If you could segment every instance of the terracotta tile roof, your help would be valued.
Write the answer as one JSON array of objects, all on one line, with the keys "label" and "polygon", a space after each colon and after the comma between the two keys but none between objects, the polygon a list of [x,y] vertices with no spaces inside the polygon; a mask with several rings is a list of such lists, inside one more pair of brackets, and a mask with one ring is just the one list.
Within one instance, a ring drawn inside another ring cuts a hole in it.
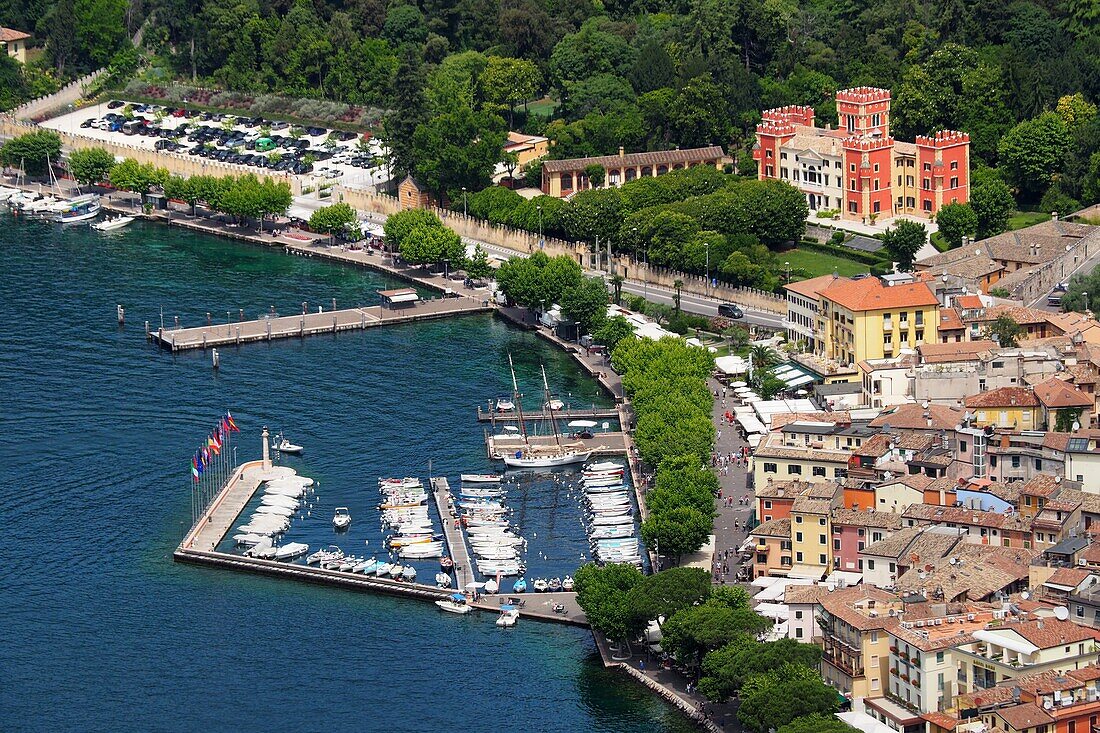
[{"label": "terracotta tile roof", "polygon": [[1074,435],[1070,433],[1049,431],[1044,435],[1043,446],[1064,453],[1068,445],[1069,439]]},{"label": "terracotta tile roof", "polygon": [[1028,531],[1027,520],[1016,515],[1008,515],[1001,512],[976,510],[964,507],[942,506],[923,504],[914,504],[907,508],[903,514],[903,518],[931,522],[936,524],[949,523],[959,525],[1024,531]]},{"label": "terracotta tile roof", "polygon": [[[828,612],[860,631],[879,629],[888,629],[898,626],[900,622],[898,618],[889,616],[887,608],[889,604],[896,603],[900,600],[897,596],[873,586],[860,585],[836,590],[821,597],[818,603]],[[857,604],[866,606],[865,601],[875,601],[877,615],[873,617],[857,608]]]},{"label": "terracotta tile roof", "polygon": [[780,519],[763,522],[750,532],[750,535],[759,536],[790,538],[790,534],[791,520],[788,518]]},{"label": "terracotta tile roof", "polygon": [[822,296],[852,311],[864,311],[938,305],[938,300],[927,284],[921,282],[890,286],[886,286],[876,277],[868,277],[857,280],[839,279],[831,285],[822,290]]},{"label": "terracotta tile roof", "polygon": [[956,306],[963,309],[980,309],[984,307],[984,305],[980,297],[976,295],[964,295],[960,296],[957,296],[954,300]]},{"label": "terracotta tile roof", "polygon": [[991,408],[1010,407],[1039,407],[1039,401],[1031,390],[1021,387],[1001,387],[992,390],[967,397],[964,402],[967,408],[980,408],[987,407]]},{"label": "terracotta tile roof", "polygon": [[941,729],[949,731],[953,731],[959,722],[956,718],[946,713],[936,711],[929,713],[925,713],[921,715],[922,718]]},{"label": "terracotta tile roof", "polygon": [[1002,271],[1004,267],[992,258],[980,241],[974,246],[969,246],[965,248],[958,248],[923,259],[915,263],[917,270],[928,271],[937,274],[949,274],[965,278],[978,279],[994,273]]},{"label": "terracotta tile roof", "polygon": [[884,433],[878,433],[867,440],[858,448],[853,451],[853,455],[878,458],[884,455],[890,451],[891,443],[891,436]]},{"label": "terracotta tile roof", "polygon": [[922,533],[923,527],[904,527],[889,537],[869,545],[860,553],[875,556],[899,558],[903,555],[907,547]]},{"label": "terracotta tile roof", "polygon": [[805,513],[819,515],[828,515],[833,507],[831,499],[814,498],[802,496],[796,499],[792,506],[791,511],[794,513]]},{"label": "terracotta tile roof", "polygon": [[899,591],[919,592],[923,589],[936,589],[942,591],[944,601],[949,602],[960,599],[980,600],[988,598],[993,594],[1028,578],[1030,561],[1038,551],[989,545],[982,545],[960,542],[940,557],[933,559],[922,559],[895,581]]},{"label": "terracotta tile roof", "polygon": [[785,286],[785,289],[815,300],[817,299],[823,289],[832,284],[837,278],[830,274],[829,274],[791,283]]},{"label": "terracotta tile roof", "polygon": [[1054,723],[1055,719],[1047,714],[1043,709],[1033,703],[1027,703],[997,709],[993,713],[1003,720],[1012,728],[1018,730],[1024,730],[1042,725],[1048,725]]},{"label": "terracotta tile roof", "polygon": [[1092,564],[1100,565],[1100,543],[1094,543],[1096,542],[1090,544],[1083,550],[1079,553],[1078,557],[1085,560],[1087,563]]},{"label": "terracotta tile roof", "polygon": [[845,451],[783,446],[780,444],[773,446],[762,444],[754,452],[754,458],[775,458],[816,461],[830,463],[840,463],[847,464],[848,455]]},{"label": "terracotta tile roof", "polygon": [[1044,311],[1022,306],[1002,305],[986,307],[980,319],[973,319],[983,322],[993,321],[1002,316],[1006,316],[1022,325],[1047,323],[1050,314]]},{"label": "terracotta tile roof", "polygon": [[1072,376],[1074,384],[1096,384],[1098,380],[1097,376],[1094,371],[1090,367],[1083,363],[1079,363],[1065,366],[1065,372]]},{"label": "terracotta tile roof", "polygon": [[880,528],[893,530],[900,529],[902,521],[901,516],[895,513],[848,509],[844,508],[835,508],[832,513],[832,525],[837,526],[848,526]]},{"label": "terracotta tile roof", "polygon": [[793,499],[808,492],[814,484],[808,481],[796,480],[779,480],[769,479],[765,485],[756,489],[755,494],[756,498],[788,498]]},{"label": "terracotta tile roof", "polygon": [[30,34],[10,28],[0,27],[0,42],[8,43],[25,39],[30,38]]},{"label": "terracotta tile roof", "polygon": [[938,442],[935,436],[928,434],[919,434],[908,433],[897,436],[893,443],[894,447],[903,450],[924,451],[929,449]]},{"label": "terracotta tile roof", "polygon": [[1041,649],[1048,649],[1062,645],[1075,643],[1087,640],[1100,640],[1100,629],[1095,629],[1076,624],[1071,621],[1063,621],[1053,618],[1046,618],[1006,624],[1000,628],[1014,631],[1031,643]]},{"label": "terracotta tile roof", "polygon": [[939,332],[962,330],[965,326],[957,309],[955,308],[946,308],[940,307],[939,312],[940,322],[938,328]]},{"label": "terracotta tile roof", "polygon": [[1091,571],[1081,568],[1058,568],[1044,583],[1044,585],[1053,585],[1072,588],[1075,588],[1092,574]]},{"label": "terracotta tile roof", "polygon": [[810,585],[787,585],[784,591],[784,603],[789,604],[811,604],[816,603],[830,593],[827,586],[816,584]]},{"label": "terracotta tile roof", "polygon": [[1100,665],[1094,664],[1080,669],[1066,671],[1065,675],[1081,682],[1087,682],[1095,680],[1100,680]]},{"label": "terracotta tile roof", "polygon": [[1048,497],[1057,493],[1061,487],[1062,477],[1051,473],[1038,473],[1021,486],[1021,494],[1035,496]]},{"label": "terracotta tile roof", "polygon": [[1079,388],[1076,389],[1057,377],[1054,377],[1035,385],[1033,389],[1035,395],[1044,406],[1049,409],[1080,407],[1092,407],[1095,403],[1095,397],[1082,392]]},{"label": "terracotta tile roof", "polygon": [[701,148],[629,153],[622,155],[612,155],[570,159],[544,161],[543,168],[549,172],[572,172],[583,171],[588,165],[599,165],[609,168],[667,165],[705,160],[720,160],[725,158],[725,152],[719,145]]},{"label": "terracotta tile roof", "polygon": [[[896,429],[923,430],[954,429],[961,421],[964,411],[947,405],[930,404],[926,411],[921,404],[907,403],[883,411],[868,424],[873,428],[880,428],[886,425]],[[928,426],[928,419],[924,416],[927,411],[932,421],[932,426]]]},{"label": "terracotta tile roof", "polygon": [[[997,344],[991,340],[984,339],[965,342],[940,344],[922,344],[918,349],[923,363],[944,363],[964,361],[979,361],[979,354],[997,349]],[[941,323],[941,331],[943,327]]]}]

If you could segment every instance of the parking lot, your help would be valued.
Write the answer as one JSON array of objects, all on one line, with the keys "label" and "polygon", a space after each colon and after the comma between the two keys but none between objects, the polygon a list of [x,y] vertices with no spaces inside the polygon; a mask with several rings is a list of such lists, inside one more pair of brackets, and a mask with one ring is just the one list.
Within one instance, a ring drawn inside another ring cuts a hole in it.
[{"label": "parking lot", "polygon": [[379,141],[348,132],[321,127],[292,125],[284,121],[195,111],[171,106],[128,104],[120,100],[113,100],[78,110],[42,123],[44,127],[83,137],[212,160],[241,167],[241,173],[248,171],[300,176],[304,185],[317,190],[329,181],[349,187],[371,189],[389,179],[386,151]]}]

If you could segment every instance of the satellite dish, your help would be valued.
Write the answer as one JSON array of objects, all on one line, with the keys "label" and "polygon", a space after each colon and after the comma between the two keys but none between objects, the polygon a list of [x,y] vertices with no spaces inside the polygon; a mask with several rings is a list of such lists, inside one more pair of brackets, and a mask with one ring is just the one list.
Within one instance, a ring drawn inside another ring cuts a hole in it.
[{"label": "satellite dish", "polygon": [[1059,620],[1064,621],[1068,620],[1070,615],[1068,608],[1064,606],[1059,606],[1054,609],[1054,613],[1055,617]]}]

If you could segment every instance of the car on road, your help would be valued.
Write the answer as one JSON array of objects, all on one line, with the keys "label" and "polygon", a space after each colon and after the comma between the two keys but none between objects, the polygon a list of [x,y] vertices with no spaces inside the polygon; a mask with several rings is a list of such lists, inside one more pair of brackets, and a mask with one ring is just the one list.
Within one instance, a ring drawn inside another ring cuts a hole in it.
[{"label": "car on road", "polygon": [[718,315],[734,319],[739,319],[744,317],[744,313],[742,309],[735,304],[729,303],[722,303],[718,305]]}]

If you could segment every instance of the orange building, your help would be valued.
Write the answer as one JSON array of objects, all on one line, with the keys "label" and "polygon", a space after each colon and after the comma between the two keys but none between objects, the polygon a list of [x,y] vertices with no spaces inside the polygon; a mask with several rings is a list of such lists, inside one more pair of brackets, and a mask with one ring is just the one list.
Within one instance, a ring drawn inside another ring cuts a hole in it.
[{"label": "orange building", "polygon": [[931,218],[944,204],[969,201],[969,137],[965,132],[941,131],[929,136],[918,136],[913,143],[897,141],[890,134],[890,90],[870,87],[860,87],[838,91],[836,96],[839,124],[836,129],[815,127],[813,107],[791,106],[765,110],[758,128],[754,152],[760,179],[781,179],[802,190],[812,211],[834,210],[844,219],[869,222],[905,214]]}]

